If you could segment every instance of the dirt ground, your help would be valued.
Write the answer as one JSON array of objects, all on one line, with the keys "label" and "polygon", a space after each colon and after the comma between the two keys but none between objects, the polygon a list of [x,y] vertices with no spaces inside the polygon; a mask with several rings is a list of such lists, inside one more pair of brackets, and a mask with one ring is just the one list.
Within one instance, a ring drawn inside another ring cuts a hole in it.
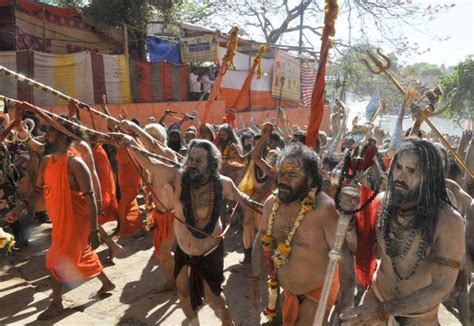
[{"label": "dirt ground", "polygon": [[[68,284],[63,297],[66,310],[52,321],[44,322],[36,321],[37,316],[49,305],[51,292],[48,273],[45,267],[45,256],[48,248],[51,229],[50,225],[34,225],[31,241],[29,246],[9,256],[0,255],[0,324],[19,325],[142,325],[182,325],[185,317],[180,308],[178,298],[174,291],[155,293],[163,283],[163,274],[155,259],[150,233],[138,238],[131,237],[120,241],[125,249],[115,261],[115,265],[106,266],[105,272],[116,285],[116,289],[107,297],[100,300],[88,299],[90,295],[99,289],[101,283],[96,279],[80,283]],[[238,261],[242,259],[241,234],[237,228],[232,228],[225,239],[225,275],[224,294],[226,295],[232,318],[236,325],[260,325],[259,316],[252,312],[250,304],[250,283],[248,279],[250,268],[241,266]],[[199,311],[200,325],[218,325],[219,321],[210,308],[206,306]],[[461,325],[453,314],[442,308],[440,315],[441,325]],[[102,261],[107,257],[107,249],[103,244],[97,251]],[[106,227],[110,230],[112,226],[110,222]]]}]

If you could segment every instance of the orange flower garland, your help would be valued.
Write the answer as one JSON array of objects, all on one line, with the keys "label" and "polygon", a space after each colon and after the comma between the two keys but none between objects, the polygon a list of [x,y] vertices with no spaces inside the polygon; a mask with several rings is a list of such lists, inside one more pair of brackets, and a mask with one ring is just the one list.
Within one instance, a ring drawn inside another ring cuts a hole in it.
[{"label": "orange flower garland", "polygon": [[262,237],[261,241],[265,260],[269,270],[268,277],[269,298],[267,307],[264,311],[264,314],[270,322],[276,315],[276,305],[278,298],[278,289],[279,285],[277,275],[277,270],[285,265],[288,261],[291,250],[291,242],[306,213],[315,209],[315,199],[316,193],[313,188],[302,200],[298,215],[284,242],[280,242],[277,244],[273,236],[273,227],[276,216],[281,203],[276,196],[277,192],[274,193],[275,201],[272,208],[272,212],[269,219],[267,231]]}]

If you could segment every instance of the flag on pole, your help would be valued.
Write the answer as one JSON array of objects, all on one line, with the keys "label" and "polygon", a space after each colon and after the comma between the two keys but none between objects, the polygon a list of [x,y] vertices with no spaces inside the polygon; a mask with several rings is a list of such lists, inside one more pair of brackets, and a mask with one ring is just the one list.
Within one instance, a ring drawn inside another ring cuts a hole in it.
[{"label": "flag on pole", "polygon": [[324,96],[325,86],[326,64],[329,50],[332,45],[330,37],[335,36],[335,22],[338,12],[338,7],[337,0],[325,0],[325,11],[323,32],[321,37],[322,41],[321,45],[319,65],[311,101],[311,109],[307,133],[306,140],[306,145],[309,147],[314,148],[316,141],[318,137],[324,111]]},{"label": "flag on pole", "polygon": [[238,42],[239,27],[233,27],[229,33],[230,35],[230,39],[227,45],[227,52],[223,59],[222,64],[220,68],[213,87],[204,108],[201,121],[201,126],[208,122],[209,117],[211,108],[213,103],[219,95],[221,83],[224,76],[228,68],[233,66],[233,59],[235,55]]}]

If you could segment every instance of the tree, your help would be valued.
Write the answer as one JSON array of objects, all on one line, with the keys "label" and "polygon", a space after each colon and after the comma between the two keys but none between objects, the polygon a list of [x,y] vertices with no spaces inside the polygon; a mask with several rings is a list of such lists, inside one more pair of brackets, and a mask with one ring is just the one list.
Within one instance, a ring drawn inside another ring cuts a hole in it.
[{"label": "tree", "polygon": [[[442,4],[422,6],[411,1],[393,0],[347,0],[339,2],[339,20],[349,21],[349,34],[347,39],[340,38],[336,32],[335,45],[341,47],[351,47],[355,43],[368,42],[368,31],[377,32],[370,35],[371,43],[376,46],[382,43],[386,46],[390,43],[392,51],[398,54],[414,51],[421,53],[427,49],[420,49],[416,43],[411,44],[407,36],[397,34],[397,26],[408,25],[418,29],[436,16],[448,10],[453,5],[446,5]],[[226,0],[227,4],[220,7],[220,22],[221,28],[228,28],[235,24],[243,26],[249,34],[256,33],[256,38],[271,44],[277,44],[281,42],[291,43],[296,34],[302,31],[305,46],[315,47],[314,40],[317,39],[322,28],[324,9],[324,1],[295,0]],[[300,19],[304,14],[304,20]],[[292,44],[297,45],[296,41]]]},{"label": "tree", "polygon": [[453,117],[458,120],[465,119],[474,119],[474,56],[471,55],[462,62],[457,65],[449,76],[442,77],[441,82],[445,94],[452,94],[449,100],[446,95],[442,100],[443,102],[448,105],[447,116],[449,117]]}]

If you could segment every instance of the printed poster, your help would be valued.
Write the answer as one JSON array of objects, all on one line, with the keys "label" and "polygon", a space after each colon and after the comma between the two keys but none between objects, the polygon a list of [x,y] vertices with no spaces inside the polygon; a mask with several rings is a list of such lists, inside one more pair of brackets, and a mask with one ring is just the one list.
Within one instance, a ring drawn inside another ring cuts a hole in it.
[{"label": "printed poster", "polygon": [[300,101],[300,59],[292,56],[284,51],[279,50],[276,54],[274,63],[272,85],[272,97],[278,100],[281,90],[281,98],[285,100]]},{"label": "printed poster", "polygon": [[183,38],[180,43],[181,53],[181,58],[183,63],[208,62],[214,62],[218,61],[218,38],[217,33],[213,35],[205,35],[197,37],[187,38]]}]

